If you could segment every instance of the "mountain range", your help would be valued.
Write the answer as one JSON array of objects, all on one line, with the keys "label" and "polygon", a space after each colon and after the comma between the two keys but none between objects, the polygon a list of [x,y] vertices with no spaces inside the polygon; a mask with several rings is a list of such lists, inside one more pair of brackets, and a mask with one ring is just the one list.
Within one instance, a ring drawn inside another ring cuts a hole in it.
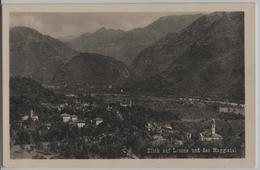
[{"label": "mountain range", "polygon": [[143,28],[138,28],[127,31],[110,29],[102,28],[93,33],[87,33],[83,34],[72,40],[67,43],[69,47],[78,51],[83,52],[89,52],[101,54],[113,57],[118,60],[122,61],[124,63],[129,66],[138,53],[145,48],[151,45],[158,40],[164,36],[168,33],[174,33],[179,31],[186,27],[203,14],[197,14],[195,15],[173,15],[161,17],[152,23],[147,26]]},{"label": "mountain range", "polygon": [[102,28],[94,33],[87,33],[80,36],[66,44],[49,36],[44,35],[33,29],[22,27],[15,27],[10,30],[10,68],[11,76],[17,76],[30,77],[44,84],[57,84],[61,85],[70,84],[83,87],[89,87],[93,85],[118,85],[123,86],[130,91],[141,93],[148,93],[173,94],[177,96],[203,96],[229,98],[244,99],[244,12],[216,12],[211,14],[197,15],[171,16],[163,17],[143,28],[139,28],[128,31],[117,30]]}]

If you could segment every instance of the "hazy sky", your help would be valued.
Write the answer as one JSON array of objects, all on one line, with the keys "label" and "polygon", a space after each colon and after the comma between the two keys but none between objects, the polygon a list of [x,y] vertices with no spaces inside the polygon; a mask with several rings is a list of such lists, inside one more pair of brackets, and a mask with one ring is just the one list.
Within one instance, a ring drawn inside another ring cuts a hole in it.
[{"label": "hazy sky", "polygon": [[139,27],[143,27],[149,24],[157,19],[162,16],[173,15],[188,14],[187,12],[185,13],[12,13],[10,17],[10,27],[19,26],[26,26],[37,29],[39,31],[44,34],[47,34],[56,38],[64,37],[69,36],[76,36],[88,32],[93,32],[97,30],[102,27],[109,28],[127,30]]}]

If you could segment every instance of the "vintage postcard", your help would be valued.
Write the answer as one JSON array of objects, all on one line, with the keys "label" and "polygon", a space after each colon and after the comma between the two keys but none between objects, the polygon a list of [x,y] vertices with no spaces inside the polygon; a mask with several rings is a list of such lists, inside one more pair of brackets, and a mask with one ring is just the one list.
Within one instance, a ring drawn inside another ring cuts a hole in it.
[{"label": "vintage postcard", "polygon": [[8,167],[242,167],[255,167],[255,8],[254,4],[223,4],[131,4],[75,5],[3,5],[3,85],[4,165]]}]

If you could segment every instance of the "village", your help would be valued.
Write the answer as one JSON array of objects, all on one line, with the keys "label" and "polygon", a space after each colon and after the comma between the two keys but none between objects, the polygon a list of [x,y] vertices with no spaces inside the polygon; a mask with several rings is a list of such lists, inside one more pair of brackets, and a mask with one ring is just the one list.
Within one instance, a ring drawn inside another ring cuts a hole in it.
[{"label": "village", "polygon": [[[129,158],[133,158],[147,156],[147,148],[156,147],[170,147],[174,148],[183,147],[192,147],[195,145],[209,145],[220,146],[224,144],[226,134],[225,129],[219,127],[218,124],[222,124],[222,118],[201,119],[190,122],[183,118],[177,114],[167,113],[172,114],[164,119],[157,119],[159,115],[164,113],[141,107],[135,99],[128,96],[121,99],[102,101],[97,98],[88,97],[84,99],[75,94],[67,94],[63,103],[55,104],[41,102],[42,110],[38,108],[31,108],[27,113],[23,113],[19,121],[13,122],[11,134],[11,142],[13,142],[13,154],[25,156],[24,155],[39,157],[40,154],[43,159],[51,157],[42,153],[52,153],[53,158],[62,158],[66,155],[71,155],[78,158],[95,158],[99,157],[112,158],[122,157]],[[218,103],[219,108],[215,109],[216,114],[230,114],[243,115],[244,111],[244,106],[240,104]],[[184,104],[192,104],[197,105],[198,100],[180,98],[177,102]],[[100,152],[94,153],[92,147],[98,147]],[[52,112],[54,114],[46,114],[46,111]]]}]

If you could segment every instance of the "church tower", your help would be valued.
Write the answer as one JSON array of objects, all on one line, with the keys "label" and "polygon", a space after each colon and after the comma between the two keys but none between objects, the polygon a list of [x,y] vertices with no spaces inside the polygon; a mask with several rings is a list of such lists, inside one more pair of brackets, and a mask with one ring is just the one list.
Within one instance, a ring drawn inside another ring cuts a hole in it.
[{"label": "church tower", "polygon": [[215,123],[215,119],[212,119],[212,125],[211,129],[212,135],[215,135],[215,125],[216,127]]},{"label": "church tower", "polygon": [[31,108],[30,113],[30,117],[32,118],[34,114],[34,112]]}]

